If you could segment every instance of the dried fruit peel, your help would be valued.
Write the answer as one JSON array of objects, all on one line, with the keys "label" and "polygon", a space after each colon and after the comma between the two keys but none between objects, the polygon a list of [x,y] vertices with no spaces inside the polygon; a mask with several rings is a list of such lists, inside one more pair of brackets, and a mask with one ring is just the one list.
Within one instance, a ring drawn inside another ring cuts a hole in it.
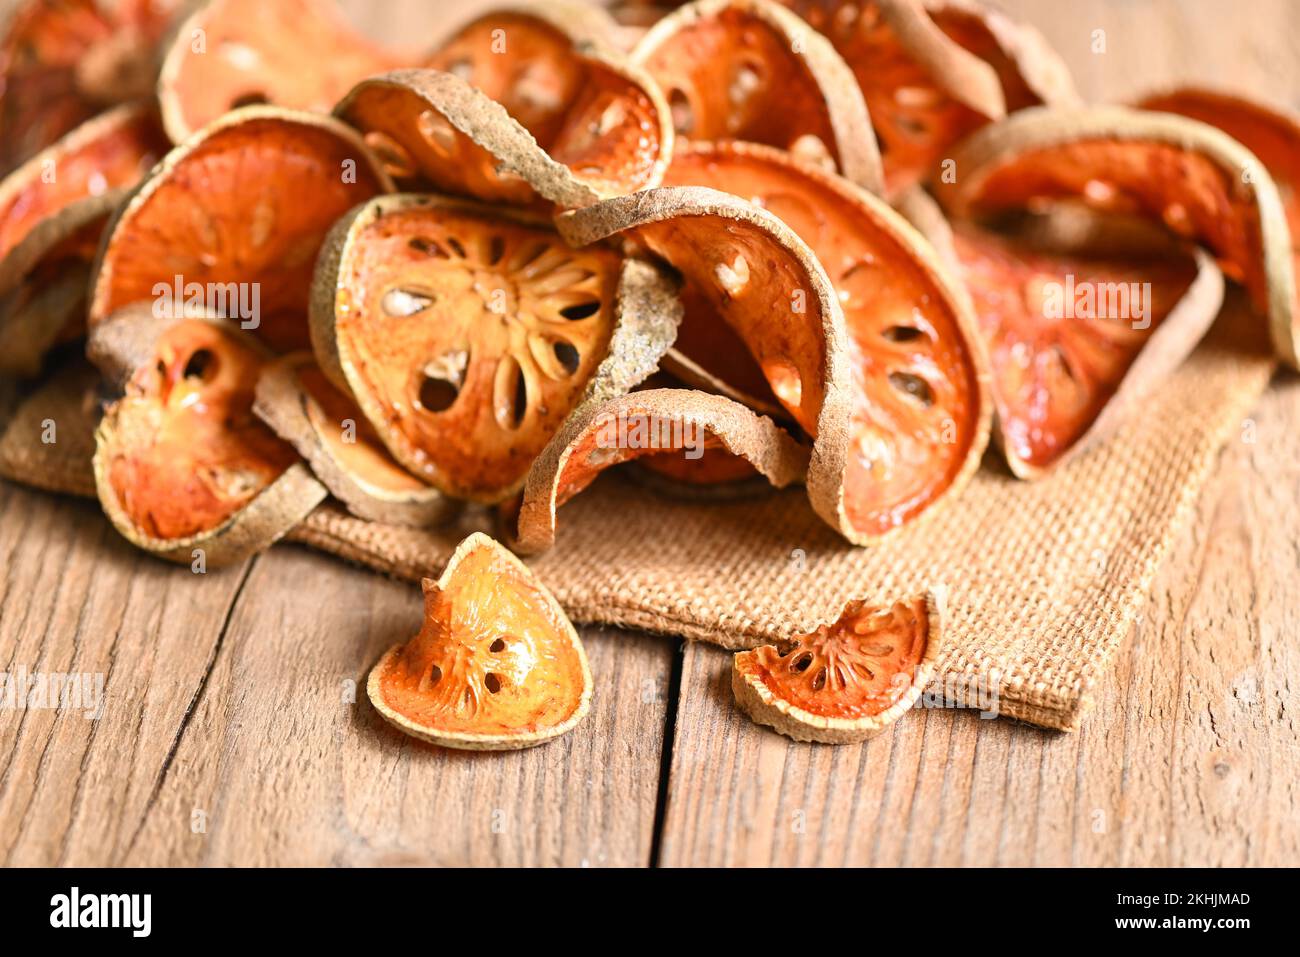
[{"label": "dried fruit peel", "polygon": [[589,712],[593,683],[582,642],[558,603],[522,562],[486,535],[475,533],[461,542],[438,581],[424,580],[425,615],[422,630],[407,643],[390,648],[370,673],[366,689],[373,705],[385,720],[405,733],[441,746],[470,750],[512,750],[540,745],[572,730]]},{"label": "dried fruit peel", "polygon": [[534,554],[554,545],[557,509],[588,486],[604,469],[672,449],[702,446],[708,439],[746,462],[777,489],[803,481],[810,452],[771,421],[724,397],[683,389],[654,389],[636,392],[602,404],[592,403],[573,415],[538,458],[529,472],[518,514],[514,547],[523,554]]},{"label": "dried fruit peel", "polygon": [[294,353],[265,366],[257,383],[253,412],[283,440],[290,443],[309,464],[313,473],[354,515],[372,521],[420,527],[435,524],[447,518],[456,506],[437,491],[410,474],[392,459],[355,403],[324,376],[309,353]]},{"label": "dried fruit peel", "polygon": [[647,32],[631,55],[664,89],[679,137],[698,140],[741,139],[790,150],[811,161],[831,163],[848,178],[876,192],[882,188],[881,158],[862,95],[851,71],[827,39],[794,14],[770,0],[697,0],[664,17]]},{"label": "dried fruit peel", "polygon": [[755,721],[796,740],[838,744],[861,742],[880,733],[914,706],[933,674],[945,637],[946,593],[937,588],[918,598],[879,609],[861,600],[848,602],[836,622],[794,639],[784,653],[772,644],[737,654],[733,660],[732,689],[738,706]]},{"label": "dried fruit peel", "polygon": [[136,546],[172,561],[191,564],[200,552],[207,567],[226,566],[265,548],[289,530],[326,497],[326,491],[298,460],[296,454],[251,414],[254,386],[266,356],[256,342],[225,321],[187,317],[157,319],[148,307],[129,309],[92,331],[88,352],[113,380],[130,368],[123,397],[109,407],[96,431],[95,480],[102,507],[119,532]]},{"label": "dried fruit peel", "polygon": [[[627,259],[607,245],[575,252],[541,218],[461,200],[405,194],[371,201],[336,224],[318,268],[311,312],[315,351],[324,372],[352,394],[394,457],[412,472],[452,496],[490,504],[504,500],[521,487],[529,467],[572,410],[595,394],[606,399],[627,390],[653,372],[675,329],[673,285],[654,267]],[[429,322],[430,309],[443,321]]]},{"label": "dried fruit peel", "polygon": [[286,108],[326,113],[357,80],[395,66],[395,58],[372,45],[351,27],[333,4],[322,0],[209,0],[178,28],[164,58],[157,86],[164,124],[173,141],[178,144],[234,108],[255,104],[272,104]]},{"label": "dried fruit peel", "polygon": [[824,267],[836,291],[845,318],[853,404],[847,467],[842,477],[826,477],[827,483],[841,482],[840,530],[855,543],[873,541],[906,523],[960,489],[978,467],[988,441],[992,407],[987,368],[972,310],[932,248],[889,207],[852,184],[765,147],[737,143],[696,145],[678,152],[667,178],[669,183],[692,183],[729,190],[774,213],[803,239]]},{"label": "dried fruit peel", "polygon": [[1288,361],[1295,361],[1296,315],[1296,280],[1285,213],[1276,185],[1262,163],[1243,146],[1215,128],[1178,116],[1112,107],[1096,107],[1083,110],[1029,109],[984,129],[965,141],[953,156],[959,174],[955,183],[939,185],[939,198],[956,219],[987,216],[1064,201],[1081,201],[1100,211],[1142,216],[1161,223],[1180,237],[1200,241],[1216,255],[1225,274],[1245,284],[1257,309],[1267,315],[1275,346]]},{"label": "dried fruit peel", "polygon": [[246,107],[221,118],[170,152],[119,210],[108,231],[97,264],[88,321],[92,328],[109,314],[135,302],[156,300],[158,283],[172,290],[177,282],[243,298],[241,305],[251,305],[254,290],[258,297],[257,336],[278,350],[302,349],[310,343],[305,310],[317,253],[332,223],[347,210],[377,194],[391,191],[393,185],[355,131],[330,117],[269,107]]}]

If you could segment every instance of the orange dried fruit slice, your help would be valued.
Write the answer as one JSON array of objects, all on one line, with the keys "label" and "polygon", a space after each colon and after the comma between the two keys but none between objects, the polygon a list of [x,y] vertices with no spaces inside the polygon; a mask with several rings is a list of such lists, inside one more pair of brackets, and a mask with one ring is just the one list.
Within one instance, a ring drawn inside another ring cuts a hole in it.
[{"label": "orange dried fruit slice", "polygon": [[882,187],[880,157],[864,100],[849,68],[825,38],[794,14],[770,0],[698,0],[666,16],[647,32],[631,55],[664,89],[678,137],[694,140],[746,140],[792,151],[807,161],[837,169],[848,178],[875,191]]},{"label": "orange dried fruit slice", "polygon": [[144,97],[150,92],[154,74],[154,46],[167,27],[177,4],[163,0],[109,4],[94,0],[20,0],[9,14],[0,46],[0,176],[7,173],[97,114],[104,106]]},{"label": "orange dried fruit slice", "polygon": [[851,68],[862,91],[882,150],[886,191],[893,197],[931,174],[950,147],[972,131],[1015,110],[1042,103],[1073,104],[1078,101],[1066,67],[1037,31],[981,4],[960,0],[866,0],[787,0],[790,6],[826,35]]},{"label": "orange dried fruit slice", "polygon": [[[1179,114],[1218,128],[1248,148],[1266,167],[1277,185],[1289,227],[1293,270],[1300,277],[1300,118],[1294,112],[1269,106],[1226,93],[1198,88],[1182,88],[1146,97],[1138,106],[1143,109]],[[1284,358],[1294,366],[1300,366],[1300,347],[1297,343],[1293,325],[1291,337],[1277,340]],[[1300,315],[1299,303],[1294,309]]]},{"label": "orange dried fruit slice", "polygon": [[548,1],[516,4],[499,7],[468,24],[429,58],[424,65],[459,76],[499,104],[534,137],[542,149],[601,197],[619,195],[657,185],[671,153],[673,130],[667,104],[656,83],[640,68],[629,63],[615,48],[616,27],[605,12],[586,3]]},{"label": "orange dried fruit slice", "polygon": [[579,402],[593,393],[607,398],[630,389],[651,373],[672,339],[678,315],[672,283],[655,267],[628,259],[609,245],[574,251],[554,232],[549,219],[442,197],[404,194],[375,200],[350,213],[334,228],[317,272],[311,311],[315,350],[325,374],[352,394],[395,459],[422,479],[452,496],[490,504],[504,500],[520,487],[531,464]]},{"label": "orange dried fruit slice", "polygon": [[593,684],[586,655],[576,631],[553,596],[513,554],[486,535],[477,532],[460,543],[439,579],[422,581],[425,607],[422,629],[405,644],[393,646],[371,670],[366,688],[371,702],[384,719],[405,733],[445,747],[470,750],[515,750],[539,745],[571,731],[589,713]]},{"label": "orange dried fruit slice", "polygon": [[[678,151],[666,179],[669,184],[694,184],[728,190],[777,216],[805,241],[826,271],[844,314],[852,403],[847,460],[840,476],[825,475],[827,483],[841,482],[839,528],[856,543],[872,541],[920,515],[946,495],[956,492],[977,468],[988,441],[992,406],[974,317],[934,250],[897,214],[877,198],[844,179],[796,161],[777,150],[743,143],[699,144]],[[689,328],[693,320],[689,312],[682,326]]]},{"label": "orange dried fruit slice", "polygon": [[1285,211],[1276,185],[1258,157],[1217,129],[1179,116],[1113,107],[1078,110],[1030,109],[983,129],[962,143],[954,156],[958,173],[955,183],[939,184],[939,198],[957,219],[988,218],[1024,210],[1044,210],[1063,202],[1081,203],[1100,212],[1141,217],[1160,224],[1176,236],[1203,244],[1216,256],[1225,275],[1246,285],[1255,308],[1267,316],[1274,342],[1282,356],[1294,358],[1296,333],[1296,280]]},{"label": "orange dried fruit slice", "polygon": [[836,621],[793,639],[781,649],[770,644],[734,655],[732,686],[737,705],[755,721],[796,740],[836,744],[861,742],[878,734],[913,707],[932,676],[943,645],[946,613],[944,591],[935,589],[921,597],[880,607],[859,599],[847,603]]},{"label": "orange dried fruit slice", "polygon": [[514,545],[523,555],[540,552],[554,545],[557,509],[589,486],[602,471],[619,464],[680,449],[700,453],[719,449],[737,457],[777,489],[803,481],[810,452],[773,422],[724,397],[683,389],[652,389],[633,393],[605,402],[586,405],[573,415],[540,456],[529,473],[518,513]]},{"label": "orange dried fruit slice", "polygon": [[142,105],[119,106],[85,123],[10,174],[0,185],[0,372],[18,375],[35,375],[46,352],[57,342],[73,336],[82,324],[86,284],[102,230],[112,209],[166,149],[166,141],[153,113]]},{"label": "orange dried fruit slice", "polygon": [[166,130],[178,144],[231,110],[250,105],[269,104],[294,109],[328,113],[338,99],[360,79],[393,67],[397,61],[356,32],[330,0],[209,0],[180,25],[165,56],[158,81],[158,97]]},{"label": "orange dried fruit slice", "polygon": [[316,256],[328,230],[344,212],[378,193],[391,191],[392,184],[356,132],[333,118],[271,107],[247,107],[224,116],[183,145],[173,149],[117,213],[101,250],[91,295],[88,323],[92,328],[115,311],[135,302],[198,297],[211,309],[238,321],[275,350],[286,351],[309,346],[306,310]]},{"label": "orange dried fruit slice", "polygon": [[112,380],[123,384],[124,395],[109,407],[96,432],[95,479],[101,504],[118,531],[136,546],[172,561],[191,564],[201,553],[207,567],[216,567],[238,561],[272,544],[324,500],[327,491],[309,473],[294,451],[251,413],[256,381],[268,356],[253,338],[223,320],[186,316],[159,319],[146,304],[130,308],[92,331],[87,352]]},{"label": "orange dried fruit slice", "polygon": [[281,438],[292,445],[334,496],[359,518],[392,524],[422,526],[435,524],[450,516],[455,504],[408,472],[393,460],[356,404],[325,377],[309,353],[293,353],[265,367],[257,383],[253,411]]}]

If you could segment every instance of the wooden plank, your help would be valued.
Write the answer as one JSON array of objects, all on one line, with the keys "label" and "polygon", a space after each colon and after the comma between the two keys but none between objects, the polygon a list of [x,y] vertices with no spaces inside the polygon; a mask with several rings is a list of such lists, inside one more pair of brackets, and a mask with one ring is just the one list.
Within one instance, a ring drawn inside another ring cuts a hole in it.
[{"label": "wooden plank", "polygon": [[14,682],[27,673],[29,693],[38,677],[84,675],[90,684],[80,686],[93,694],[96,680],[103,678],[104,705],[98,719],[87,719],[85,708],[11,707],[0,695],[0,863],[11,866],[113,864],[122,858],[155,792],[187,716],[207,674],[226,617],[246,571],[242,567],[201,575],[154,560],[124,543],[92,503],[31,492],[0,481],[0,670]]},{"label": "wooden plank", "polygon": [[668,865],[1284,865],[1300,858],[1300,691],[1295,687],[1300,567],[1300,379],[1283,375],[1242,430],[1248,440],[1233,444],[1153,589],[1152,601],[1079,734],[1068,736],[955,711],[927,710],[909,715],[889,732],[861,746],[835,748],[795,743],[753,724],[734,708],[729,685],[730,656],[703,645],[688,648],[678,709],[661,862]]},{"label": "wooden plank", "polygon": [[135,865],[322,865],[331,864],[524,865],[645,865],[650,856],[673,642],[613,631],[589,630],[584,634],[597,687],[591,714],[573,733],[548,745],[522,752],[472,754],[437,748],[406,737],[380,720],[364,696],[364,677],[382,651],[418,628],[421,606],[418,590],[301,549],[281,545],[258,561],[235,609],[206,689],[129,863]]}]

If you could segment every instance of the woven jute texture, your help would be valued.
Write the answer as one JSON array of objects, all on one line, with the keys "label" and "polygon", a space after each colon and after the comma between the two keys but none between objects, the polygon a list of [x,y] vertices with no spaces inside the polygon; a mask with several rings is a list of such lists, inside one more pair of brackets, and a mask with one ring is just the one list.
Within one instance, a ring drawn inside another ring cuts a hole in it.
[{"label": "woven jute texture", "polygon": [[[557,546],[531,563],[575,620],[635,627],[740,648],[789,637],[833,617],[850,598],[892,600],[940,583],[950,588],[948,641],[937,676],[938,691],[972,706],[988,708],[994,694],[998,713],[1055,729],[1076,729],[1115,650],[1131,629],[1162,559],[1226,441],[1242,436],[1243,422],[1275,368],[1254,328],[1226,312],[1206,342],[1114,439],[1034,484],[1013,480],[993,454],[960,498],[881,546],[862,549],[847,546],[814,515],[798,489],[750,501],[706,505],[667,499],[613,473],[560,510]],[[413,582],[437,572],[467,527],[420,531],[362,521],[327,503],[290,534],[289,538]],[[70,462],[66,470],[83,474],[51,480],[48,460],[41,476],[25,473],[12,454],[0,457],[0,472],[33,484],[75,490],[83,485],[89,461]],[[22,445],[12,427],[42,421],[36,395],[20,410],[0,447]]]}]

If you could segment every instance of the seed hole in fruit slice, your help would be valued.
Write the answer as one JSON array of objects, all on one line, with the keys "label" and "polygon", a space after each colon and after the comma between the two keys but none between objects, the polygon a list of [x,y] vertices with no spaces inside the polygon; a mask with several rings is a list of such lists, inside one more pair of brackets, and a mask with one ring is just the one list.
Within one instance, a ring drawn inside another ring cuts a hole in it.
[{"label": "seed hole in fruit slice", "polygon": [[[195,378],[203,381],[210,382],[215,378],[218,362],[217,356],[210,349],[199,349],[194,352],[187,361],[183,374],[183,378]],[[159,363],[160,371],[163,371],[163,365]]]},{"label": "seed hole in fruit slice", "polygon": [[457,386],[442,378],[426,376],[422,382],[419,392],[419,404],[426,411],[436,413],[446,411],[454,404],[459,394]]},{"label": "seed hole in fruit slice", "polygon": [[384,312],[390,316],[399,317],[407,317],[428,309],[433,303],[433,297],[401,288],[393,288],[383,295],[382,306]]},{"label": "seed hole in fruit slice", "polygon": [[913,342],[926,337],[925,332],[915,327],[902,325],[895,325],[887,328],[881,333],[882,337],[888,341],[896,343],[904,343]]},{"label": "seed hole in fruit slice", "polygon": [[426,110],[421,112],[417,119],[417,128],[420,134],[441,157],[448,158],[454,154],[458,141],[458,134],[445,117],[434,110]]},{"label": "seed hole in fruit slice", "polygon": [[431,257],[445,259],[449,258],[445,249],[434,240],[428,237],[419,236],[409,239],[408,244],[411,248]]},{"label": "seed hole in fruit slice", "polygon": [[[745,106],[764,85],[763,73],[761,68],[758,64],[751,62],[743,62],[738,64],[732,75],[728,90],[728,97],[732,107],[737,109]],[[738,122],[740,118],[733,115],[732,119]]]},{"label": "seed hole in fruit slice", "polygon": [[452,237],[447,237],[447,243],[457,257],[463,259],[467,258],[466,249],[459,239]]},{"label": "seed hole in fruit slice", "polygon": [[493,653],[500,653],[506,649],[506,643],[503,638],[498,638],[493,641],[489,647],[489,651]]},{"label": "seed hole in fruit slice", "polygon": [[589,318],[597,313],[600,309],[600,302],[594,300],[564,307],[559,310],[561,316],[570,321],[577,321]]},{"label": "seed hole in fruit slice", "polygon": [[933,391],[928,382],[923,378],[911,373],[895,371],[889,373],[889,381],[894,388],[927,407],[932,406],[935,401]]},{"label": "seed hole in fruit slice", "polygon": [[731,262],[719,262],[715,268],[715,274],[719,284],[724,291],[733,298],[739,296],[744,290],[750,280],[750,271],[747,259],[741,254],[737,254]]},{"label": "seed hole in fruit slice", "polygon": [[807,652],[803,652],[792,659],[789,666],[791,671],[795,673],[799,673],[808,669],[812,663],[813,657],[811,653]]},{"label": "seed hole in fruit slice", "polygon": [[496,694],[500,692],[502,688],[502,682],[500,676],[495,673],[489,672],[484,679],[485,686],[490,694]]},{"label": "seed hole in fruit slice", "polygon": [[504,356],[498,364],[494,381],[494,412],[496,420],[502,428],[512,431],[517,430],[526,417],[528,404],[528,388],[525,374],[518,361],[512,356]]},{"label": "seed hole in fruit slice", "polygon": [[580,353],[573,344],[563,341],[556,341],[553,345],[554,356],[568,375],[572,376],[578,371],[581,361]]},{"label": "seed hole in fruit slice", "polygon": [[269,103],[269,99],[264,92],[258,91],[252,91],[233,98],[230,103],[230,109],[233,110],[249,106],[262,105]]},{"label": "seed hole in fruit slice", "polygon": [[689,136],[692,132],[694,125],[693,109],[687,96],[681,89],[675,88],[670,91],[668,98],[672,120],[676,132],[684,136]]},{"label": "seed hole in fruit slice", "polygon": [[412,177],[417,171],[410,153],[392,137],[380,131],[369,131],[364,136],[364,141],[379,159],[385,170],[390,176],[401,179]]},{"label": "seed hole in fruit slice", "polygon": [[443,675],[442,670],[438,665],[435,664],[431,666],[429,673],[429,685],[432,686],[437,684],[441,679]]}]

